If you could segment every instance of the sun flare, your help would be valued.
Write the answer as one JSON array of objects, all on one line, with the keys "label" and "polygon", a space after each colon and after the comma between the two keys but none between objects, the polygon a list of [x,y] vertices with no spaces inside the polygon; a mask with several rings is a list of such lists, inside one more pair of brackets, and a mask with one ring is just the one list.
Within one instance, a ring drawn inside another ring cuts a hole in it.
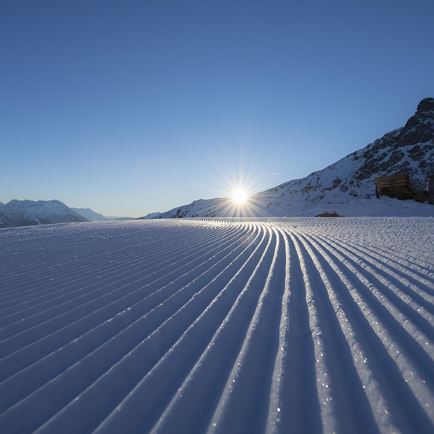
[{"label": "sun flare", "polygon": [[231,199],[234,204],[238,206],[241,206],[246,204],[248,200],[248,195],[246,191],[242,189],[234,189],[231,195]]}]

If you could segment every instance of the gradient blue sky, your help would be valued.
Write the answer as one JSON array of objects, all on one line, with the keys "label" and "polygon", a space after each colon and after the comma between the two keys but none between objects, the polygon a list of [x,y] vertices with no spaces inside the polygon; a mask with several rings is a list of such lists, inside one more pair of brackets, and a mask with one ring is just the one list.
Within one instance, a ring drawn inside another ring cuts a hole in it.
[{"label": "gradient blue sky", "polygon": [[258,1],[120,0],[116,1],[6,0],[0,1],[0,202],[12,199],[59,199],[71,206],[89,207],[109,215],[142,215],[151,211],[162,211],[193,200],[225,195],[227,179],[235,180],[240,170],[255,179],[253,189],[262,190],[320,169],[405,122],[421,98],[434,95],[434,4],[433,0]]}]

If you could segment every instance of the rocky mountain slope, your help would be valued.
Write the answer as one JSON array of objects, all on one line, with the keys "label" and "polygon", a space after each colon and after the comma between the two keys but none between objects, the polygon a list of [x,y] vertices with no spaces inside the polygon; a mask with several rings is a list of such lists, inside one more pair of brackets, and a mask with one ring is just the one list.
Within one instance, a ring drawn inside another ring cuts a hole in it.
[{"label": "rocky mountain slope", "polygon": [[85,218],[89,221],[101,221],[109,219],[105,216],[89,208],[71,208],[73,211]]},{"label": "rocky mountain slope", "polygon": [[434,174],[434,98],[425,98],[420,102],[414,115],[410,117],[404,126],[388,133],[362,149],[356,151],[324,169],[313,173],[304,178],[290,181],[250,197],[250,206],[238,210],[226,199],[199,200],[163,213],[153,213],[143,218],[211,217],[220,216],[250,215],[263,216],[312,216],[327,212],[335,212],[346,216],[369,215],[373,216],[402,215],[434,215],[434,207],[429,204],[386,198],[377,199],[375,193],[375,177],[402,174],[408,174],[414,188],[421,191],[425,189],[427,176]]},{"label": "rocky mountain slope", "polygon": [[88,220],[74,211],[58,200],[44,201],[18,200],[13,200],[4,205],[0,206],[0,227],[5,227],[22,226],[44,224],[54,223],[85,222]]}]

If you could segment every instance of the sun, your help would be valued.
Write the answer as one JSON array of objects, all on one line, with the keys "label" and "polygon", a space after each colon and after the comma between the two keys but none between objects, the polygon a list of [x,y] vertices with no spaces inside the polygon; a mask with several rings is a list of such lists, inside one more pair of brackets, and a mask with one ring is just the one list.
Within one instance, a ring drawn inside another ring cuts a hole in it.
[{"label": "sun", "polygon": [[231,199],[233,203],[237,206],[242,206],[246,204],[248,200],[248,195],[246,191],[242,189],[238,188],[238,189],[233,190],[231,194]]}]

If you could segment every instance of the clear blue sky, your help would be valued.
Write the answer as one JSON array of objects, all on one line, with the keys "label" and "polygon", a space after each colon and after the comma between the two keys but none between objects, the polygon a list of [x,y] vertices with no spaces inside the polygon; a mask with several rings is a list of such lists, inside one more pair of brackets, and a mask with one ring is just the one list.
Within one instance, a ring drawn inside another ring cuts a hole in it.
[{"label": "clear blue sky", "polygon": [[240,168],[254,178],[254,189],[261,190],[320,169],[400,125],[413,113],[420,98],[434,95],[434,2],[430,0],[257,1],[121,0],[37,0],[1,0],[0,13],[0,202],[12,199],[59,199],[71,206],[89,207],[109,215],[142,215],[151,211],[162,211],[190,201],[224,195],[226,178],[236,179]]}]

